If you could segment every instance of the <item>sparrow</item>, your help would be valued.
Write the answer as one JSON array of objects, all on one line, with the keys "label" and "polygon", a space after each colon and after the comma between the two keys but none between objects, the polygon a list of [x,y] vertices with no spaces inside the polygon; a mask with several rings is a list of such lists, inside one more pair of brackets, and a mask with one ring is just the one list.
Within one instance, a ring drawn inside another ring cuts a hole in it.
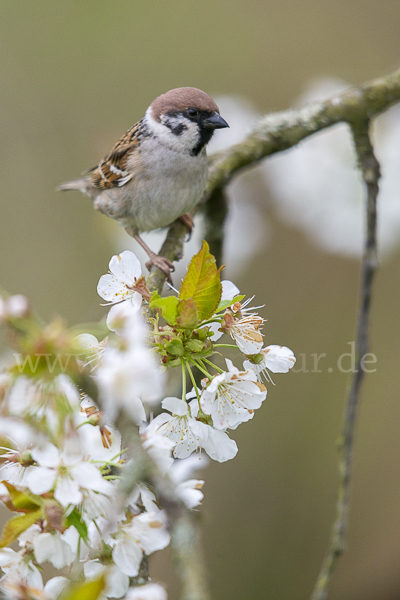
[{"label": "sparrow", "polygon": [[206,186],[208,171],[206,148],[216,129],[230,127],[221,116],[217,104],[203,91],[188,86],[171,90],[159,96],[150,104],[143,118],[124,134],[109,153],[94,167],[84,172],[88,176],[61,184],[57,189],[61,191],[78,190],[90,198],[95,209],[115,220],[142,246],[149,256],[148,268],[153,264],[161,269],[169,279],[173,265],[169,260],[154,253],[140,237],[139,233],[165,227],[180,217],[190,230],[193,223],[189,213],[201,199]]}]

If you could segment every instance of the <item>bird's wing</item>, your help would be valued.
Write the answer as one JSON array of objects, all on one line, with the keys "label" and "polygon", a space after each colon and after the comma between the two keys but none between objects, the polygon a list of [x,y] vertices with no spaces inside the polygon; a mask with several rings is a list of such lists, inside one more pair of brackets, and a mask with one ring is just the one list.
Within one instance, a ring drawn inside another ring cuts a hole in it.
[{"label": "bird's wing", "polygon": [[93,171],[92,178],[92,182],[93,186],[99,189],[107,189],[115,187],[121,187],[133,178],[133,174],[126,170],[128,158],[131,152],[138,149],[143,128],[143,122],[139,121],[121,137],[112,150],[99,164],[88,172]]}]

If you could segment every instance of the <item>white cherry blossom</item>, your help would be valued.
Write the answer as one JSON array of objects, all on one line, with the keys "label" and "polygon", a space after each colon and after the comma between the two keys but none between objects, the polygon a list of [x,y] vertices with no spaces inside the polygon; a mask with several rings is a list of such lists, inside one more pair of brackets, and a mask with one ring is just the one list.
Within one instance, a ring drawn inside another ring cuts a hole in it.
[{"label": "white cherry blossom", "polygon": [[175,446],[175,442],[169,439],[160,433],[159,430],[152,428],[144,428],[141,435],[143,448],[146,450],[152,459],[156,463],[162,474],[166,473],[174,463],[174,460],[171,455],[172,450]]},{"label": "white cherry blossom", "polygon": [[202,490],[204,484],[204,480],[191,479],[183,482],[179,483],[176,488],[176,493],[179,498],[185,503],[188,508],[192,509],[198,506],[201,502],[204,497],[204,495],[201,490]]},{"label": "white cherry blossom", "polygon": [[254,415],[254,410],[259,408],[266,397],[266,389],[258,384],[255,372],[251,369],[241,372],[235,367],[229,359],[226,359],[228,371],[214,377],[211,382],[206,384],[202,391],[200,402],[202,411],[212,417],[214,427],[219,430],[224,430],[227,428],[234,429],[241,423],[250,420]]},{"label": "white cherry blossom", "polygon": [[109,265],[109,273],[100,278],[97,289],[99,295],[113,305],[122,301],[127,301],[131,303],[132,307],[139,311],[142,301],[142,296],[135,289],[136,284],[142,275],[142,269],[139,261],[133,252],[125,251],[120,254],[114,255],[111,259]]},{"label": "white cherry blossom", "polygon": [[156,513],[143,513],[133,518],[129,524],[123,525],[117,531],[108,542],[113,548],[112,553],[112,558],[119,569],[131,578],[138,574],[141,561],[144,553],[148,555],[156,551],[164,548],[169,544],[170,538],[165,525],[165,518],[163,512],[160,511]]},{"label": "white cherry blossom", "polygon": [[100,343],[94,335],[88,333],[84,333],[77,336],[77,340],[79,344],[84,350],[86,354],[86,362],[84,362],[85,366],[93,365],[92,366],[93,369],[97,367],[98,362],[101,358],[104,353],[108,341],[108,337],[104,338]]},{"label": "white cherry blossom", "polygon": [[0,567],[5,574],[8,581],[25,584],[39,590],[43,589],[43,583],[41,574],[37,567],[32,562],[28,553],[26,556],[24,550],[16,552],[10,548],[0,549]]},{"label": "white cherry blossom", "polygon": [[149,347],[147,341],[148,329],[141,315],[138,313],[130,315],[123,333],[126,350],[119,350],[118,348],[108,347],[103,356],[97,377],[103,409],[109,419],[113,422],[119,409],[123,407],[138,425],[146,419],[146,414],[144,409],[143,402],[150,405],[158,403],[163,392],[165,373],[157,361],[154,353]]},{"label": "white cherry blossom", "polygon": [[[61,533],[57,531],[52,533],[47,532],[39,533],[33,540],[33,547],[36,559],[38,563],[42,563],[48,560],[55,568],[60,569],[70,565],[73,561],[75,557],[75,553],[68,541],[68,537],[67,532]],[[77,547],[76,543],[75,550]]]},{"label": "white cherry blossom", "polygon": [[[145,432],[154,430],[158,431],[175,443],[174,457],[184,459],[191,455],[193,452],[203,448],[210,457],[219,462],[224,462],[234,457],[237,452],[237,448],[236,444],[225,432],[217,431],[208,425],[197,420],[189,414],[189,408],[187,403],[177,398],[170,397],[163,400],[162,405],[163,408],[168,410],[173,414],[162,413],[155,418],[149,425]],[[193,413],[196,411],[197,401],[189,403]]]},{"label": "white cherry blossom", "polygon": [[129,576],[124,573],[115,565],[104,565],[97,559],[87,561],[84,565],[84,571],[85,577],[89,580],[98,578],[103,574],[105,577],[106,584],[104,592],[105,596],[115,598],[120,598],[126,595],[129,588]]},{"label": "white cherry blossom", "polygon": [[40,495],[54,489],[54,497],[64,506],[77,505],[83,500],[82,489],[91,490],[111,496],[114,492],[114,486],[102,477],[100,471],[95,465],[83,460],[80,452],[73,453],[67,449],[61,451],[49,442],[44,448],[37,447],[32,449],[31,453],[38,466],[28,467],[25,480],[27,487],[35,494]]},{"label": "white cherry blossom", "polygon": [[256,314],[250,315],[238,320],[232,318],[232,320],[229,324],[229,332],[239,348],[244,354],[251,355],[257,354],[261,350],[263,343],[263,335],[259,332],[259,328],[263,325],[264,319]]},{"label": "white cherry blossom", "polygon": [[134,314],[138,312],[138,308],[131,302],[121,302],[121,303],[113,305],[109,311],[106,321],[107,327],[118,335],[121,335],[125,333]]},{"label": "white cherry blossom", "polygon": [[262,375],[266,381],[272,381],[269,372],[276,373],[287,373],[294,365],[296,361],[293,351],[285,346],[271,345],[263,348],[260,354],[263,355],[262,359],[259,363],[254,363],[249,360],[244,361],[243,365],[245,369],[251,369],[257,374],[258,381],[262,382]]}]

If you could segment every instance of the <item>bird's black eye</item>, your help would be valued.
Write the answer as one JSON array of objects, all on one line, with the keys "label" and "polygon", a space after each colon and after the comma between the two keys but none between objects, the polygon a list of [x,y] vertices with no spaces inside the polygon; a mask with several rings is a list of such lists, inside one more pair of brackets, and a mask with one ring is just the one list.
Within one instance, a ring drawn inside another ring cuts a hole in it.
[{"label": "bird's black eye", "polygon": [[188,111],[187,110],[189,116],[193,118],[197,116],[198,114],[198,110],[194,108],[189,108]]}]

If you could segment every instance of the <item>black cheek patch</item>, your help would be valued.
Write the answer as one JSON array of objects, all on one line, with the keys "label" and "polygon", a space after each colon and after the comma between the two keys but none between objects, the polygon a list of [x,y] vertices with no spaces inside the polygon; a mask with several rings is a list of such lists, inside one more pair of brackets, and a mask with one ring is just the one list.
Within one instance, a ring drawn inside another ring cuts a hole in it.
[{"label": "black cheek patch", "polygon": [[174,127],[171,127],[171,131],[174,135],[179,136],[185,131],[187,130],[187,126],[183,123],[180,123],[180,124]]}]

